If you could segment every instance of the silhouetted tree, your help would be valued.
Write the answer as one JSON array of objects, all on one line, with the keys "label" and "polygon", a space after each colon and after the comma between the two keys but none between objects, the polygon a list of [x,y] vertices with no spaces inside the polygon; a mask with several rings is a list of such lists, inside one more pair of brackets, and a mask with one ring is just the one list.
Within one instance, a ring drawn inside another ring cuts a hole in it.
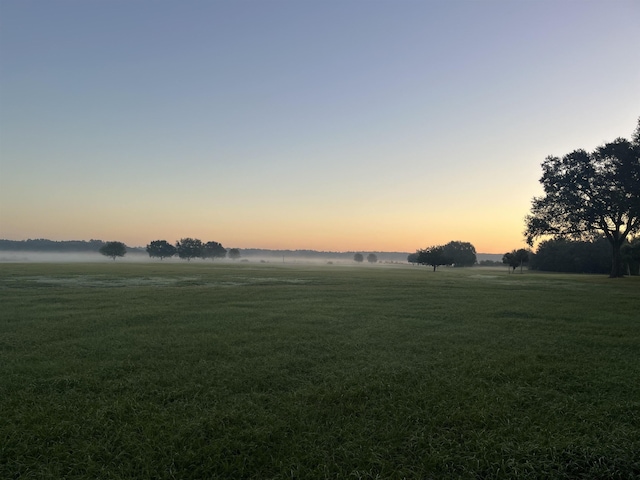
[{"label": "silhouetted tree", "polygon": [[444,246],[432,246],[425,249],[419,250],[417,251],[418,255],[418,263],[425,265],[429,265],[433,267],[433,271],[435,272],[438,266],[445,265],[450,265],[452,262],[450,258],[445,255]]},{"label": "silhouetted tree", "polygon": [[544,189],[544,195],[533,199],[531,213],[526,219],[526,237],[530,246],[536,238],[547,235],[578,240],[588,240],[598,233],[604,234],[611,246],[612,256],[610,277],[619,277],[624,275],[621,258],[621,248],[627,238],[640,231],[640,118],[632,142],[619,138],[598,148],[592,153],[577,149],[561,158],[550,156],[542,163],[543,173],[540,181]]},{"label": "silhouetted tree", "polygon": [[114,241],[112,242],[108,242],[99,249],[99,253],[103,255],[111,258],[115,261],[116,257],[123,257],[126,253],[127,250],[125,244],[121,242]]},{"label": "silhouetted tree", "polygon": [[229,258],[230,258],[233,260],[240,258],[241,254],[239,249],[237,248],[231,248],[228,253]]},{"label": "silhouetted tree", "polygon": [[160,258],[161,260],[164,258],[169,258],[173,256],[177,253],[176,247],[169,243],[165,240],[157,240],[152,242],[146,246],[146,250],[150,257]]},{"label": "silhouetted tree", "polygon": [[201,255],[203,259],[210,258],[214,261],[217,258],[223,258],[227,255],[227,250],[219,243],[214,241],[210,241],[203,245],[202,251]]},{"label": "silhouetted tree", "polygon": [[358,253],[357,252],[354,256],[354,261],[359,263],[363,262],[364,258],[362,254]]},{"label": "silhouetted tree", "polygon": [[377,260],[377,255],[370,253],[367,257],[367,261],[370,263],[377,263],[378,259]]},{"label": "silhouetted tree", "polygon": [[529,261],[529,251],[525,249],[518,249],[504,254],[502,261],[505,264],[509,265],[510,269],[513,269],[514,272],[517,267],[520,267],[521,274],[523,265]]},{"label": "silhouetted tree", "polygon": [[444,254],[451,262],[456,267],[474,266],[477,260],[475,247],[469,242],[452,241],[443,246]]},{"label": "silhouetted tree", "polygon": [[176,243],[176,248],[179,258],[189,261],[193,258],[197,258],[202,256],[203,244],[201,240],[187,237],[180,240]]},{"label": "silhouetted tree", "polygon": [[410,263],[414,264],[418,263],[418,259],[419,253],[417,252],[415,253],[409,254],[407,257],[407,262]]}]

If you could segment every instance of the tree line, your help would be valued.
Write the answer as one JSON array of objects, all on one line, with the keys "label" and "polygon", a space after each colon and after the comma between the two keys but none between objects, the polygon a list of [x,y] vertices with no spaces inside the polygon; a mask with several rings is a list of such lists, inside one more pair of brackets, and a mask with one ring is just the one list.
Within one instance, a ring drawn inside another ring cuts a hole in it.
[{"label": "tree line", "polygon": [[107,242],[93,239],[88,241],[81,240],[61,241],[55,241],[47,239],[32,239],[16,241],[12,240],[0,239],[0,251],[26,251],[49,252],[63,253],[96,252]]},{"label": "tree line", "polygon": [[[219,242],[214,241],[204,242],[199,239],[186,237],[179,240],[173,245],[165,240],[154,240],[147,245],[145,250],[151,258],[158,258],[162,259],[177,256],[188,261],[195,258],[209,259],[214,260],[217,258],[225,258],[228,254],[231,259],[235,260],[241,256],[239,249],[233,248],[227,251]],[[98,250],[101,254],[111,258],[114,260],[119,257],[123,257],[127,252],[127,248],[124,243],[116,241],[107,242]]]},{"label": "tree line", "polygon": [[[602,274],[611,273],[611,244],[605,236],[590,241],[580,240],[572,240],[560,237],[547,239],[540,243],[535,253],[522,249],[516,252],[526,252],[518,257],[515,251],[505,254],[503,258],[503,263],[507,264],[514,270],[519,266],[525,265],[531,270],[554,272]],[[634,275],[640,275],[640,237],[622,244],[620,258],[623,274]]]}]

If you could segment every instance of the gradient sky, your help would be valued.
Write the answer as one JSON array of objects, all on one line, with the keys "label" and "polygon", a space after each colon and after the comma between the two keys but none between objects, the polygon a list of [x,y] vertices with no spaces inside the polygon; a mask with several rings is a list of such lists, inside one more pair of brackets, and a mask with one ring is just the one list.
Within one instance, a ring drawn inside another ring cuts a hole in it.
[{"label": "gradient sky", "polygon": [[131,246],[189,236],[221,242],[225,247],[354,251],[409,251],[452,240],[471,241],[481,253],[501,253],[524,245],[522,233],[532,197],[539,194],[540,164],[547,155],[562,155],[578,148],[592,149],[619,136],[630,138],[640,115],[640,1],[488,1],[328,0],[318,1],[0,0],[0,238],[19,240],[30,238],[119,240]]}]

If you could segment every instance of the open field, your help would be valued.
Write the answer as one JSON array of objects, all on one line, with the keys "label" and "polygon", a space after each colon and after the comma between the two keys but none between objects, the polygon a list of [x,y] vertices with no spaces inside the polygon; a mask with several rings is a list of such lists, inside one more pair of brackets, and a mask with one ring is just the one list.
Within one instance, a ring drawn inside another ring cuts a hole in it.
[{"label": "open field", "polygon": [[640,277],[612,280],[602,276],[508,274],[502,269],[447,269],[433,273],[429,268],[390,266],[302,266],[237,264],[113,263],[107,264],[0,264],[0,478],[68,479],[345,478],[379,479],[463,478],[640,478]]}]

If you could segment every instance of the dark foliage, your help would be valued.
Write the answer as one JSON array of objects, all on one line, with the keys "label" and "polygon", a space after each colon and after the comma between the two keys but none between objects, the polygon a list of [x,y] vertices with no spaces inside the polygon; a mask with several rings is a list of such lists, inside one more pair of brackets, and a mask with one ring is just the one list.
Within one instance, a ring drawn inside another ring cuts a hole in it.
[{"label": "dark foliage", "polygon": [[446,255],[444,246],[432,246],[425,249],[419,250],[416,252],[418,256],[417,261],[419,264],[428,265],[432,266],[435,272],[438,266],[446,265],[450,265],[453,263],[452,259]]},{"label": "dark foliage", "polygon": [[105,242],[101,240],[79,241],[54,241],[46,239],[30,239],[21,241],[5,240],[0,240],[0,251],[21,251],[44,252],[66,252],[70,253],[85,252],[98,252],[101,247],[105,245]]},{"label": "dark foliage", "polygon": [[201,256],[205,259],[210,259],[214,261],[217,258],[223,258],[227,255],[227,250],[219,243],[214,241],[210,241],[202,246],[202,252]]},{"label": "dark foliage", "polygon": [[150,257],[160,258],[161,260],[164,258],[169,258],[176,255],[177,251],[176,247],[169,243],[165,240],[156,240],[147,245],[146,250]]},{"label": "dark foliage", "polygon": [[183,238],[176,243],[176,248],[179,258],[189,261],[194,258],[202,257],[203,244],[201,240],[187,237],[188,238]]},{"label": "dark foliage", "polygon": [[518,249],[504,254],[503,258],[502,260],[503,264],[507,264],[514,272],[517,267],[521,267],[520,268],[521,273],[523,265],[529,262],[530,255],[530,251],[525,249]]},{"label": "dark foliage", "polygon": [[418,263],[419,255],[418,251],[415,253],[409,254],[407,257],[407,262],[410,263],[414,264]]},{"label": "dark foliage", "polygon": [[640,275],[640,237],[633,240],[627,244],[623,245],[621,252],[622,252],[622,258],[624,265],[626,265],[628,273],[631,275]]},{"label": "dark foliage", "polygon": [[444,254],[451,262],[454,267],[466,267],[475,265],[477,260],[475,247],[470,242],[452,241],[443,246]]},{"label": "dark foliage", "polygon": [[127,251],[126,246],[123,242],[112,241],[105,244],[99,249],[99,253],[103,255],[111,258],[115,261],[116,257],[123,257]]},{"label": "dark foliage", "polygon": [[581,273],[606,273],[610,270],[611,248],[610,244],[604,237],[594,241],[574,241],[562,238],[542,241],[535,254],[531,259],[529,269],[536,270],[554,272]]}]

